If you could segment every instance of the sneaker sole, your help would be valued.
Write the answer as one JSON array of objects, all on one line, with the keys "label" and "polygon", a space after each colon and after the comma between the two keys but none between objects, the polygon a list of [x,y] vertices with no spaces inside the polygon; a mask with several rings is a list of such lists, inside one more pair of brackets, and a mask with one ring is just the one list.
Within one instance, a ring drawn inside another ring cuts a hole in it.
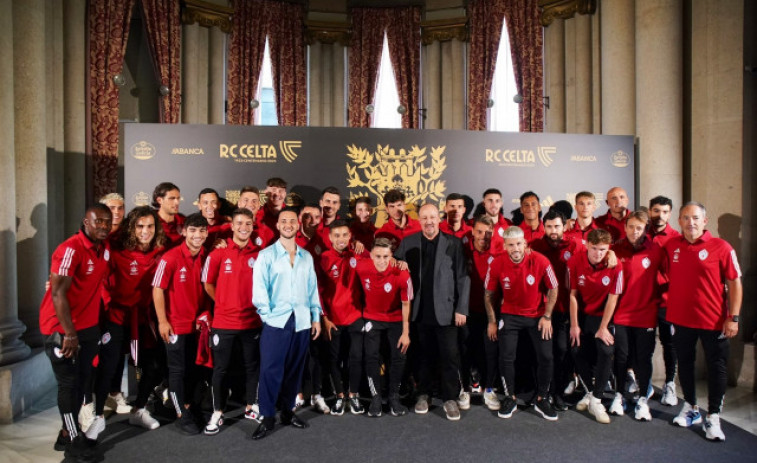
[{"label": "sneaker sole", "polygon": [[414,413],[417,414],[426,414],[428,413],[428,409],[423,410],[415,409],[414,408]]},{"label": "sneaker sole", "polygon": [[554,416],[554,417],[546,415],[542,410],[535,406],[534,407],[535,409],[540,416],[541,414],[541,417],[548,421],[556,421],[558,420],[558,416]]},{"label": "sneaker sole", "polygon": [[209,436],[215,435],[219,433],[220,432],[220,428],[214,429],[216,430],[208,430],[206,427],[203,431],[203,434]]},{"label": "sneaker sole", "polygon": [[470,403],[462,405],[458,403],[458,406],[460,410],[469,410],[470,408]]},{"label": "sneaker sole", "polygon": [[361,415],[365,413],[364,410],[357,410],[351,409],[350,412],[351,414],[356,415]]},{"label": "sneaker sole", "polygon": [[380,411],[378,414],[374,414],[370,412],[368,412],[368,416],[373,418],[377,418],[382,416],[382,414]]},{"label": "sneaker sole", "polygon": [[651,421],[651,417],[643,416],[641,417],[634,417],[636,421],[643,422],[647,422]]},{"label": "sneaker sole", "polygon": [[493,405],[485,404],[486,408],[492,411],[499,411],[500,407],[500,405]]},{"label": "sneaker sole", "polygon": [[332,411],[331,410],[330,415],[337,416],[342,416],[344,413],[344,411],[338,412]]},{"label": "sneaker sole", "polygon": [[396,412],[393,410],[390,411],[390,412],[392,416],[399,417],[399,416],[403,416],[407,414],[407,412]]},{"label": "sneaker sole", "polygon": [[499,412],[497,414],[498,417],[503,419],[507,419],[511,418],[514,412],[511,412],[506,414]]}]

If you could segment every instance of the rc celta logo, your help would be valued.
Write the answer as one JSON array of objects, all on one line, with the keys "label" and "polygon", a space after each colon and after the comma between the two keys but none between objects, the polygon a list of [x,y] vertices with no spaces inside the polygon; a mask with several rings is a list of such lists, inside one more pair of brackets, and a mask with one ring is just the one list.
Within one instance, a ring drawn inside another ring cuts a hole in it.
[{"label": "rc celta logo", "polygon": [[231,159],[236,162],[245,163],[276,163],[280,153],[287,162],[292,163],[298,157],[298,153],[294,150],[302,147],[302,141],[283,140],[275,144],[219,144],[219,154],[220,158]]}]

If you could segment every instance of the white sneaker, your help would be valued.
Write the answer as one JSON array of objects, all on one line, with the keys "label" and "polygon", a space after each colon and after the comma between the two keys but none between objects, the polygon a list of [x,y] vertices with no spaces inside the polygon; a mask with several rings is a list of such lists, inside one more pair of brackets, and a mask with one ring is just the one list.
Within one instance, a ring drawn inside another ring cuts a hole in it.
[{"label": "white sneaker", "polygon": [[568,396],[574,393],[578,385],[578,377],[574,376],[573,380],[569,382],[565,389],[564,388],[563,394],[564,396]]},{"label": "white sneaker", "polygon": [[595,397],[591,393],[590,397],[590,401],[588,407],[589,414],[593,415],[598,423],[607,424],[611,422],[605,408],[600,399]]},{"label": "white sneaker", "polygon": [[626,374],[627,375],[626,379],[627,389],[628,393],[633,394],[639,392],[639,387],[633,370],[628,370]]},{"label": "white sneaker", "polygon": [[96,440],[101,432],[105,430],[106,424],[104,416],[96,416],[91,425],[90,425],[85,433],[86,437],[91,440]]},{"label": "white sneaker", "polygon": [[665,384],[663,388],[662,398],[660,399],[661,404],[671,406],[676,406],[678,402],[678,399],[676,391],[676,387],[675,382],[671,381]]},{"label": "white sneaker", "polygon": [[244,416],[245,419],[249,419],[258,422],[260,422],[261,416],[259,410],[259,406],[257,403],[252,405],[250,409],[245,411]]},{"label": "white sneaker", "polygon": [[685,402],[681,410],[677,416],[673,419],[673,423],[681,427],[689,427],[695,424],[698,424],[702,422],[702,416],[697,406],[693,406],[687,402]]},{"label": "white sneaker", "polygon": [[648,399],[645,397],[643,397],[638,400],[635,408],[634,415],[635,420],[640,421],[651,421],[651,415],[650,410],[648,404]]},{"label": "white sneaker", "polygon": [[613,415],[622,416],[624,415],[624,400],[622,394],[618,392],[616,393],[609,410],[609,413]]},{"label": "white sneaker", "polygon": [[219,411],[214,411],[209,421],[204,429],[203,433],[206,435],[215,435],[220,431],[220,427],[223,423],[223,412]]},{"label": "white sneaker", "polygon": [[313,408],[320,412],[324,414],[330,414],[330,409],[326,403],[322,395],[318,394],[311,397],[311,401]]},{"label": "white sneaker", "polygon": [[90,403],[82,405],[79,412],[78,417],[79,424],[82,431],[86,432],[95,420],[95,409],[94,402],[90,402]]},{"label": "white sneaker", "polygon": [[725,437],[720,425],[720,419],[719,414],[708,414],[705,420],[704,428],[705,430],[705,435],[708,440],[717,441],[724,441]]},{"label": "white sneaker", "polygon": [[457,400],[458,407],[462,410],[466,410],[470,409],[470,395],[467,391],[461,390],[459,396]]},{"label": "white sneaker", "polygon": [[592,395],[591,392],[587,392],[581,400],[576,404],[575,409],[578,411],[585,411],[588,409]]},{"label": "white sneaker", "polygon": [[167,387],[163,389],[161,393],[161,399],[163,404],[165,405],[169,402],[170,396],[169,390]]},{"label": "white sneaker", "polygon": [[146,408],[142,408],[137,410],[129,416],[129,424],[136,426],[140,426],[148,430],[153,430],[159,428],[160,424],[155,418],[151,416],[150,412]]},{"label": "white sneaker", "polygon": [[496,393],[491,389],[486,389],[483,395],[484,403],[486,407],[490,410],[494,411],[498,411],[500,408],[500,402],[498,398]]},{"label": "white sneaker", "polygon": [[304,405],[305,401],[303,396],[301,395],[303,394],[298,394],[296,398],[295,403],[293,410],[294,411],[298,410],[300,408]]},{"label": "white sneaker", "polygon": [[113,395],[109,394],[107,398],[106,397],[105,407],[110,409],[114,411],[118,414],[127,414],[132,412],[132,408],[127,402],[122,392],[118,392],[117,394]]}]

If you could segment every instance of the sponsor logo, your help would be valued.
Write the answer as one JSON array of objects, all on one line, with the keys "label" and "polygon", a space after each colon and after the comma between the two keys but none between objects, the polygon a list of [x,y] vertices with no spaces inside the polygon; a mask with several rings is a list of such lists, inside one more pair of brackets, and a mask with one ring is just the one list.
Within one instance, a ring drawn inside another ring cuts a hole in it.
[{"label": "sponsor logo", "polygon": [[230,258],[227,258],[224,262],[224,269],[225,273],[232,273],[232,262]]},{"label": "sponsor logo", "polygon": [[699,259],[703,261],[708,257],[708,251],[704,249],[700,251],[698,255]]},{"label": "sponsor logo", "polygon": [[[253,268],[254,267],[255,259],[256,258],[253,257],[249,258],[247,263],[249,268]],[[258,239],[260,239],[259,237]]]},{"label": "sponsor logo", "polygon": [[150,201],[150,195],[145,192],[141,191],[136,193],[132,196],[132,201],[135,206],[145,206],[149,205]]},{"label": "sponsor logo", "polygon": [[533,285],[535,281],[535,280],[534,276],[529,274],[526,279],[526,280],[529,285]]},{"label": "sponsor logo", "polygon": [[611,154],[611,162],[613,166],[621,168],[626,167],[630,164],[631,157],[626,153],[621,150],[619,150]]},{"label": "sponsor logo", "polygon": [[384,289],[386,293],[388,293],[392,290],[392,286],[391,283],[387,283],[384,285]]},{"label": "sponsor logo", "polygon": [[503,167],[535,167],[537,158],[544,167],[549,167],[554,161],[553,155],[555,155],[557,151],[556,147],[538,147],[535,154],[533,150],[505,149],[485,149],[485,162],[490,163],[495,163]]},{"label": "sponsor logo", "polygon": [[608,286],[610,284],[610,280],[609,276],[604,276],[601,281],[604,286]]},{"label": "sponsor logo", "polygon": [[203,148],[192,148],[180,147],[176,147],[171,150],[171,155],[205,155]]},{"label": "sponsor logo", "polygon": [[643,267],[643,268],[647,269],[651,265],[651,261],[648,257],[644,257],[641,262]]},{"label": "sponsor logo", "polygon": [[133,157],[138,160],[147,160],[152,158],[155,156],[156,152],[155,146],[150,143],[146,141],[140,141],[131,146],[130,152]]},{"label": "sponsor logo", "polygon": [[592,155],[571,155],[570,160],[572,162],[596,162],[597,160],[596,156]]},{"label": "sponsor logo", "polygon": [[288,140],[286,141],[279,141],[278,144],[230,144],[219,144],[219,157],[225,159],[231,159],[236,162],[247,163],[276,163],[280,154],[289,163],[294,162],[298,155],[294,150],[302,147],[302,141],[297,141]]}]

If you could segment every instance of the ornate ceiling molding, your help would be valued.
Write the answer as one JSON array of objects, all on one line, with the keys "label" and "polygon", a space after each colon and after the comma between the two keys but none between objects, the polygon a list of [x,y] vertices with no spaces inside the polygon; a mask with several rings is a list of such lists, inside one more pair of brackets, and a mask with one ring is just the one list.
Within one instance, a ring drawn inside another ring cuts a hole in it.
[{"label": "ornate ceiling molding", "polygon": [[573,17],[576,13],[581,14],[593,14],[596,12],[597,0],[539,0],[539,5],[542,10],[541,22],[544,27],[548,27],[555,19],[568,19]]},{"label": "ornate ceiling molding", "polygon": [[467,25],[467,18],[453,18],[449,19],[445,19],[422,22],[421,26],[422,30],[421,36],[423,45],[428,45],[436,41],[442,42],[454,39],[462,41],[468,41],[469,35]]},{"label": "ornate ceiling molding", "polygon": [[338,43],[344,46],[349,46],[351,34],[350,24],[344,23],[305,20],[305,32],[306,43],[309,45],[319,42],[325,44],[331,44]]},{"label": "ornate ceiling molding", "polygon": [[228,7],[198,0],[182,0],[182,15],[181,13],[182,24],[190,25],[197,23],[201,26],[210,28],[217,27],[222,31],[226,33],[230,33],[232,28],[231,18],[233,14],[233,8]]}]

